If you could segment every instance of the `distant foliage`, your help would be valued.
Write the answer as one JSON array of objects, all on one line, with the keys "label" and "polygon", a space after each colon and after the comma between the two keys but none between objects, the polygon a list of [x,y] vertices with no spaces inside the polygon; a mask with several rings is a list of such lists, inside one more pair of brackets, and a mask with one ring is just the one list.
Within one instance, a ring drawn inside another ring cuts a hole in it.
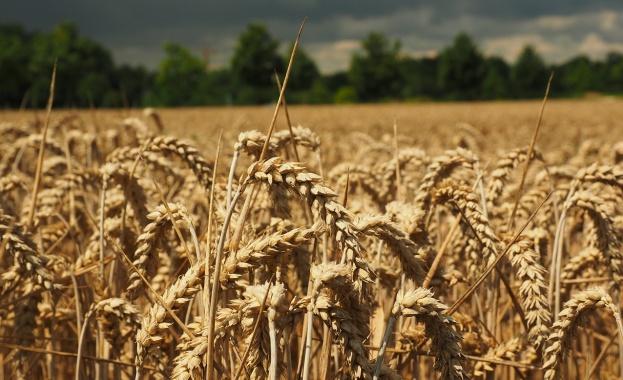
[{"label": "distant foliage", "polygon": [[365,40],[361,43],[363,54],[356,53],[352,58],[348,75],[351,82],[356,91],[357,97],[363,101],[375,101],[391,99],[396,99],[403,81],[403,73],[401,70],[401,62],[399,57],[400,45],[399,41],[390,42],[383,34],[375,32],[369,34]]},{"label": "distant foliage", "polygon": [[481,87],[481,91],[480,98],[486,100],[497,100],[511,97],[510,86],[510,69],[507,63],[502,59],[498,57],[490,57],[484,60],[484,71],[485,73]]},{"label": "distant foliage", "polygon": [[115,67],[110,51],[94,40],[80,36],[75,25],[67,22],[60,22],[51,33],[27,32],[19,25],[8,25],[0,26],[0,77],[3,83],[0,89],[0,105],[4,107],[18,107],[22,104],[38,107],[44,106],[48,97],[51,74],[55,59],[57,59],[57,86],[55,96],[55,105],[59,107],[87,107],[91,104],[98,106],[119,107],[132,104],[141,106],[144,93],[150,90],[150,74],[144,69],[127,66]]},{"label": "distant foliage", "polygon": [[543,92],[543,85],[547,82],[549,75],[549,71],[543,59],[532,45],[527,45],[523,49],[518,58],[511,68],[511,76],[513,91],[513,97],[522,98],[532,98],[541,96]]},{"label": "distant foliage", "polygon": [[445,98],[452,100],[475,100],[480,98],[480,89],[485,78],[484,63],[484,57],[470,37],[466,33],[461,33],[455,39],[452,45],[444,49],[441,54],[439,61],[438,78],[440,86]]},{"label": "distant foliage", "polygon": [[178,44],[170,43],[164,44],[165,58],[161,61],[158,72],[155,79],[156,89],[156,100],[159,104],[168,106],[195,105],[202,105],[205,101],[205,90],[207,86],[208,75],[203,62],[199,59],[195,57],[186,49]]},{"label": "distant foliage", "polygon": [[[73,23],[61,22],[50,32],[29,32],[19,25],[0,25],[0,108],[44,107],[48,97],[50,79],[54,60],[58,59],[55,107],[121,107],[267,104],[276,102],[279,94],[275,77],[275,71],[283,81],[293,47],[292,43],[284,50],[264,24],[252,23],[239,35],[229,66],[213,67],[208,54],[198,58],[188,48],[174,42],[163,44],[164,57],[155,71],[140,66],[116,65],[109,50],[94,40],[81,36]],[[286,101],[292,104],[313,104],[398,101],[461,101],[542,98],[550,73],[556,72],[550,97],[581,97],[589,93],[623,95],[623,53],[611,52],[600,62],[583,55],[574,57],[561,64],[549,65],[534,46],[526,45],[514,62],[483,54],[475,40],[467,33],[459,33],[452,42],[438,53],[420,57],[411,56],[401,51],[401,41],[391,39],[379,32],[371,32],[361,42],[360,49],[352,54],[348,70],[335,73],[321,73],[317,64],[302,44],[298,47],[288,82]]]},{"label": "distant foliage", "polygon": [[278,54],[279,42],[273,39],[265,26],[261,24],[250,24],[244,32],[240,35],[230,64],[237,95],[235,100],[237,103],[250,104],[266,103],[276,100],[277,88],[274,77],[274,72],[283,73],[284,64],[282,57]]}]

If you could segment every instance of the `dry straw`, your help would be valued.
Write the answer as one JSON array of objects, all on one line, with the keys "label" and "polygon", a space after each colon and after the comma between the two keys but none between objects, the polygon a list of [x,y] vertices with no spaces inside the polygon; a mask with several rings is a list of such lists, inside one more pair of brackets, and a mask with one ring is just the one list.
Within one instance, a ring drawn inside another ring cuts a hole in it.
[{"label": "dry straw", "polygon": [[565,308],[560,312],[556,321],[552,327],[551,332],[545,345],[543,362],[544,378],[548,380],[552,380],[561,378],[561,374],[559,366],[564,363],[567,352],[572,348],[573,342],[577,336],[579,328],[587,326],[589,321],[588,317],[599,309],[603,309],[612,314],[616,321],[619,334],[619,340],[623,342],[623,326],[621,319],[619,308],[614,304],[610,296],[600,286],[582,291],[573,295],[571,299],[564,304]]}]

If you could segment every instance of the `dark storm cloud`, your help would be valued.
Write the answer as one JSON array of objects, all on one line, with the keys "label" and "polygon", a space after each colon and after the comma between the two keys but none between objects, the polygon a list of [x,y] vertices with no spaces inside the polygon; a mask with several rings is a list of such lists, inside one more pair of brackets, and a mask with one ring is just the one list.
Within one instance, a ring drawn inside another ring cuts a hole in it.
[{"label": "dark storm cloud", "polygon": [[109,47],[118,62],[143,63],[153,68],[162,57],[161,48],[164,41],[172,41],[186,45],[198,55],[209,48],[214,64],[224,64],[228,61],[238,36],[251,21],[265,23],[274,37],[286,43],[293,41],[303,17],[308,17],[301,46],[314,56],[324,71],[345,68],[351,55],[369,31],[379,31],[394,39],[401,39],[405,53],[429,54],[446,46],[458,32],[465,31],[474,37],[485,53],[500,55],[509,60],[513,60],[525,43],[532,43],[551,61],[559,61],[580,53],[599,56],[610,50],[623,51],[623,11],[614,7],[612,1],[554,1],[446,0],[410,2],[395,0],[381,1],[261,0],[227,1],[221,0],[165,0],[97,1],[72,0],[64,1],[35,0],[7,2],[0,6],[0,22],[21,22],[27,29],[49,30],[61,20],[74,20],[82,34],[96,39]]}]

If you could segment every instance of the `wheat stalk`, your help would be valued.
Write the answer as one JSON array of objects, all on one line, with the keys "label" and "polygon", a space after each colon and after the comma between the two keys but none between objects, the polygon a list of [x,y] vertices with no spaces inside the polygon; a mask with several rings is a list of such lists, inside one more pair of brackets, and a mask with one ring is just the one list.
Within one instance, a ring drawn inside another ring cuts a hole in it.
[{"label": "wheat stalk", "polygon": [[143,233],[138,236],[136,243],[137,248],[134,254],[134,260],[133,264],[138,270],[130,274],[128,286],[126,292],[132,300],[139,296],[143,290],[143,282],[141,276],[149,280],[154,276],[158,268],[158,256],[155,249],[164,232],[165,223],[181,223],[181,215],[184,211],[176,204],[169,204],[169,208],[173,211],[173,217],[175,220],[171,221],[168,213],[163,205],[158,206],[153,212],[147,215],[147,218],[153,221],[143,228]]},{"label": "wheat stalk", "polygon": [[405,275],[416,283],[421,283],[425,275],[424,269],[426,265],[420,254],[420,250],[413,241],[410,240],[406,232],[403,231],[386,216],[368,216],[361,218],[356,218],[354,224],[357,229],[364,234],[378,237],[385,242],[390,249],[399,259],[402,265]]},{"label": "wheat stalk", "polygon": [[136,364],[139,369],[143,366],[147,355],[156,351],[164,339],[164,335],[168,329],[173,323],[168,315],[167,307],[175,312],[188,303],[193,296],[198,293],[205,267],[202,265],[196,265],[189,268],[187,272],[165,290],[161,297],[166,307],[158,302],[151,306],[141,323],[141,328],[137,331],[136,338],[137,347]]},{"label": "wheat stalk", "polygon": [[[456,325],[456,321],[451,316],[444,314],[447,307],[432,296],[432,291],[422,288],[417,288],[410,290],[398,292],[395,303],[392,309],[392,318],[399,316],[412,317],[425,325],[425,337],[431,340],[429,352],[435,356],[434,370],[440,373],[440,379],[469,379],[468,375],[460,362],[466,358],[461,351],[459,343],[462,338],[451,326]],[[390,329],[389,324],[385,336]],[[382,360],[380,353],[378,360]]]},{"label": "wheat stalk", "polygon": [[579,292],[573,295],[571,299],[564,304],[565,308],[560,312],[556,321],[553,325],[543,353],[543,361],[544,379],[551,380],[562,378],[558,368],[560,364],[564,363],[567,352],[571,350],[573,341],[578,333],[578,328],[588,325],[588,316],[597,310],[602,308],[610,312],[615,317],[619,331],[619,338],[623,341],[623,327],[618,307],[613,302],[610,296],[600,287],[596,287]]},{"label": "wheat stalk", "polygon": [[326,223],[335,241],[342,250],[342,262],[349,262],[356,267],[355,275],[362,281],[366,281],[372,278],[372,273],[368,265],[361,257],[361,248],[357,238],[356,230],[352,224],[352,217],[347,210],[334,200],[336,194],[329,188],[321,184],[322,178],[315,174],[307,172],[303,166],[295,163],[289,163],[281,164],[279,158],[274,158],[266,161],[255,163],[248,169],[249,183],[256,181],[275,186],[281,186],[292,191],[306,201],[308,205],[312,207],[316,220],[320,220]]},{"label": "wheat stalk", "polygon": [[515,271],[516,276],[521,282],[519,289],[519,294],[522,300],[526,321],[528,325],[528,335],[530,339],[537,348],[546,339],[551,318],[550,310],[546,295],[547,284],[545,282],[544,277],[546,270],[540,263],[540,256],[534,251],[532,242],[524,236],[520,236],[511,246],[507,251],[509,260]]}]

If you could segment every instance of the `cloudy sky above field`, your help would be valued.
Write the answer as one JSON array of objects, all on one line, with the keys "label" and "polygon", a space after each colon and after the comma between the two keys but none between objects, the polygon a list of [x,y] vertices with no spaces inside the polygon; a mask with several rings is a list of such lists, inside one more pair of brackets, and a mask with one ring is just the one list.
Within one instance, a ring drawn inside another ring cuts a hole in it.
[{"label": "cloudy sky above field", "polygon": [[0,5],[0,23],[20,23],[30,30],[50,31],[59,21],[74,21],[81,34],[95,39],[109,47],[117,63],[141,64],[154,69],[163,56],[162,45],[165,41],[181,43],[199,56],[210,50],[214,66],[227,64],[238,37],[251,21],[265,24],[274,38],[281,41],[284,47],[294,40],[303,18],[308,17],[301,41],[302,46],[316,61],[325,73],[347,68],[350,57],[368,33],[374,31],[383,33],[391,39],[401,39],[403,53],[419,56],[433,54],[449,44],[457,33],[464,31],[471,35],[485,54],[501,56],[511,63],[525,44],[533,44],[548,62],[561,62],[580,53],[600,59],[609,51],[623,52],[623,7],[618,0],[526,0],[522,1],[500,0],[454,0],[418,1],[387,0],[383,1],[359,0],[328,1],[324,0],[150,0],[109,1],[85,0],[27,0],[23,1],[3,1]]}]

